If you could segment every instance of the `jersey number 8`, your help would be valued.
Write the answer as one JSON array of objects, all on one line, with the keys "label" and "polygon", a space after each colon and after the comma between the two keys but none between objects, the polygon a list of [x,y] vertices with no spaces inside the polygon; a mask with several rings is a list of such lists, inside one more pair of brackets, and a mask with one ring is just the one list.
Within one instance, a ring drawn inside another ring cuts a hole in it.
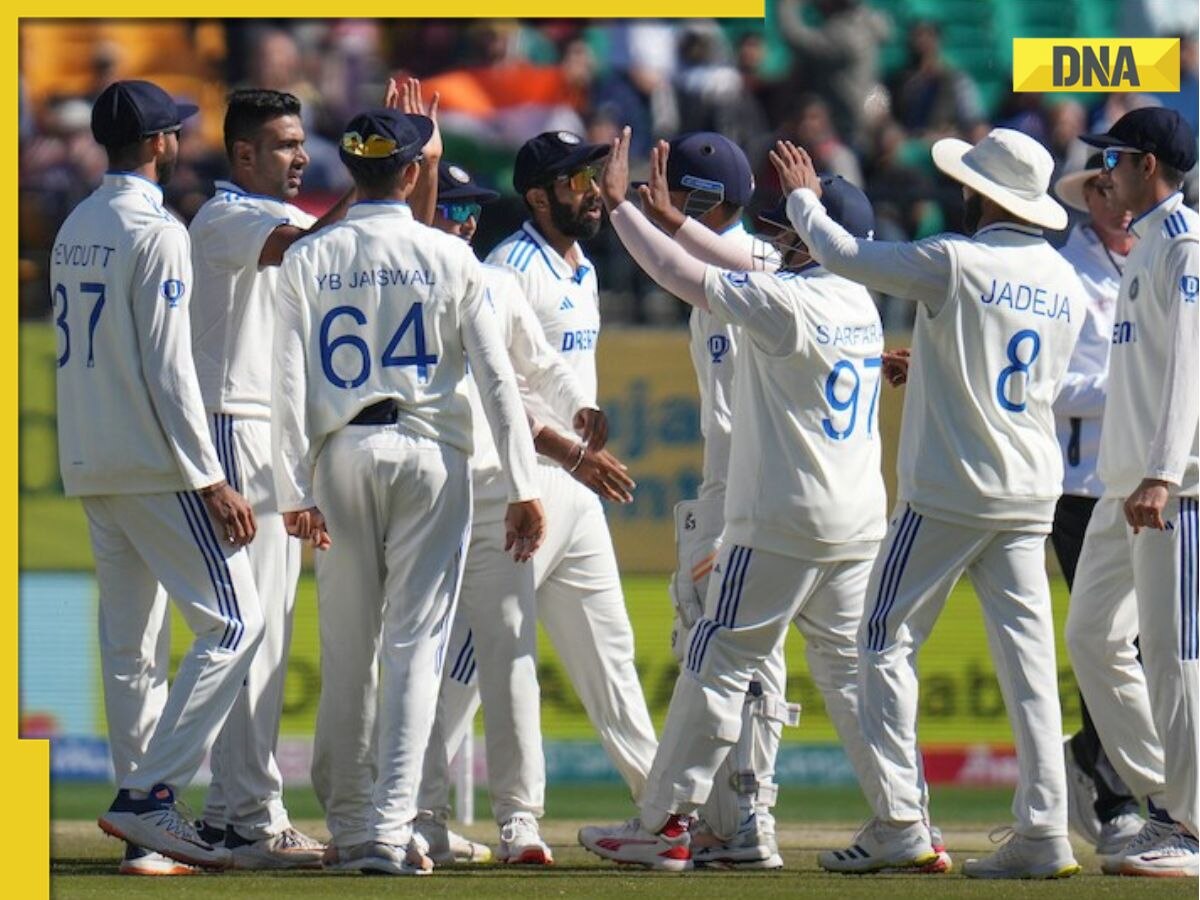
[{"label": "jersey number 8", "polygon": [[[1040,351],[1040,337],[1037,332],[1029,329],[1024,329],[1015,333],[1009,342],[1006,352],[1010,365],[1001,370],[996,385],[996,397],[1001,407],[1010,412],[1024,412],[1026,408],[1025,394],[1029,372]],[[1022,342],[1027,340],[1032,342],[1028,360],[1023,361],[1020,357],[1019,352]],[[1010,390],[1009,382],[1020,375],[1014,390]]]},{"label": "jersey number 8", "polygon": [[[319,338],[322,370],[329,381],[337,387],[349,389],[358,387],[368,379],[371,369],[371,353],[366,341],[354,334],[343,334],[331,340],[329,334],[335,320],[342,316],[348,316],[361,326],[368,324],[366,314],[357,307],[343,305],[331,309],[320,323]],[[380,361],[382,367],[415,366],[420,382],[425,383],[429,381],[429,367],[438,363],[438,356],[427,352],[421,302],[413,304],[388,343]],[[359,354],[359,368],[353,376],[344,376],[335,371],[333,355],[341,347],[351,348]],[[413,333],[413,353],[397,355],[397,347],[411,329]]]}]

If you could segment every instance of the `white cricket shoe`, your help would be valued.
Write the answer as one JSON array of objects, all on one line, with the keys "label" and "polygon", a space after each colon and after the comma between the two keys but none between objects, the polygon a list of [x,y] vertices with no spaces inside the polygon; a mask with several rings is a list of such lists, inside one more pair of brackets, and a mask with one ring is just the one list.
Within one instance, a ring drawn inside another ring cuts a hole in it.
[{"label": "white cricket shoe", "polygon": [[370,841],[348,846],[337,846],[330,844],[323,855],[322,864],[324,868],[343,871],[359,871],[365,874],[412,875],[427,875],[433,870],[434,864],[425,851],[427,847],[423,840],[413,839],[405,846],[376,841]]},{"label": "white cricket shoe", "polygon": [[290,826],[280,833],[252,841],[244,838],[231,827],[226,829],[225,845],[232,853],[234,869],[243,870],[304,869],[320,869],[325,845]]},{"label": "white cricket shoe", "polygon": [[863,826],[846,849],[834,851],[823,851],[818,856],[818,864],[827,871],[843,873],[867,873],[885,870],[904,870],[919,869],[937,861],[938,855],[932,845],[928,828],[923,821],[901,826],[895,826],[873,818]]},{"label": "white cricket shoe", "polygon": [[1117,854],[1127,846],[1145,825],[1145,821],[1140,815],[1133,813],[1127,813],[1115,817],[1110,821],[1102,823],[1099,838],[1096,844],[1096,852],[1098,856],[1106,856]]},{"label": "white cricket shoe", "polygon": [[691,830],[691,848],[692,860],[695,866],[728,869],[783,869],[784,863],[777,849],[773,829],[760,820],[759,814],[751,813],[739,827],[736,833],[727,840],[715,834],[707,824],[702,821]]},{"label": "white cricket shoe", "polygon": [[119,867],[119,874],[135,876],[181,876],[199,874],[201,870],[196,867],[179,862],[156,852],[127,843],[125,853]]},{"label": "white cricket shoe", "polygon": [[1070,829],[1090,845],[1098,846],[1101,840],[1102,825],[1095,811],[1097,792],[1094,782],[1081,768],[1075,756],[1070,737],[1064,740],[1063,749],[1067,784],[1068,818]]},{"label": "white cricket shoe", "polygon": [[173,790],[164,784],[156,784],[144,799],[133,799],[127,790],[119,790],[110,808],[98,820],[99,828],[109,835],[190,865],[219,869],[228,868],[232,861],[230,851],[223,847],[214,846],[201,838],[193,825],[176,806]]},{"label": "white cricket shoe", "polygon": [[515,865],[553,865],[554,861],[550,848],[541,837],[537,820],[531,813],[519,812],[510,817],[501,828],[497,857],[503,863]]},{"label": "white cricket shoe", "polygon": [[1150,846],[1143,846],[1133,854],[1127,848],[1121,860],[1119,874],[1127,876],[1154,877],[1200,877],[1200,855],[1198,851],[1197,838],[1180,827],[1176,827],[1170,834],[1164,836]]},{"label": "white cricket shoe", "polygon": [[657,834],[643,828],[640,819],[635,817],[622,824],[611,826],[586,826],[579,831],[578,837],[580,844],[596,855],[614,862],[636,864],[663,871],[683,871],[692,869],[687,817],[673,814]]},{"label": "white cricket shoe", "polygon": [[947,874],[953,870],[953,861],[947,850],[941,830],[936,826],[928,825],[931,845],[936,857],[930,862],[922,866],[904,868],[888,867],[878,871],[883,874],[905,873],[910,874]]},{"label": "white cricket shoe", "polygon": [[444,817],[427,810],[422,810],[413,824],[414,831],[426,840],[429,848],[429,854],[436,866],[440,867],[461,864],[477,864],[491,862],[492,854],[490,848],[483,844],[474,842],[448,828]]},{"label": "white cricket shoe", "polygon": [[1154,818],[1149,818],[1144,823],[1140,831],[1119,850],[1101,857],[1101,869],[1104,874],[1115,875],[1122,874],[1125,860],[1130,857],[1135,857],[1170,838],[1176,830],[1176,824],[1170,821],[1164,822]]},{"label": "white cricket shoe", "polygon": [[1007,825],[993,831],[993,836],[1007,835],[1007,839],[996,851],[981,859],[968,859],[963,866],[963,874],[968,877],[990,879],[1053,879],[1069,877],[1080,872],[1081,868],[1075,859],[1069,840],[1065,837],[1032,838],[1019,835]]}]

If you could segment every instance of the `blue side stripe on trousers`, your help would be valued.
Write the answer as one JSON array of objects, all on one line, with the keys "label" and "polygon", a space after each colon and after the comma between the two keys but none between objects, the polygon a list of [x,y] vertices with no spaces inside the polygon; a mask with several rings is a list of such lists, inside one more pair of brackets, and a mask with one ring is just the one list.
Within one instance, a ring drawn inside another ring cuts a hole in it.
[{"label": "blue side stripe on trousers", "polygon": [[753,551],[750,547],[745,549],[736,587],[730,602],[726,610],[726,617],[721,623],[730,629],[734,626],[738,609],[740,606],[746,574]]},{"label": "blue side stripe on trousers", "polygon": [[711,619],[702,619],[697,624],[693,633],[693,639],[689,650],[688,669],[694,673],[698,673],[704,650],[712,634],[720,625]]},{"label": "blue side stripe on trousers", "polygon": [[1180,542],[1180,617],[1181,621],[1180,652],[1181,660],[1188,661],[1200,659],[1200,624],[1197,613],[1199,604],[1196,574],[1197,555],[1200,550],[1197,527],[1200,522],[1200,505],[1195,498],[1180,498],[1179,532]]},{"label": "blue side stripe on trousers", "polygon": [[457,679],[462,669],[466,666],[473,654],[473,630],[469,629],[453,665],[451,671],[451,677]]},{"label": "blue side stripe on trousers", "polygon": [[746,548],[734,546],[729,557],[728,567],[722,582],[720,596],[714,619],[718,622],[723,622],[725,612],[733,594],[740,567]]},{"label": "blue side stripe on trousers", "polygon": [[894,603],[900,581],[904,571],[920,522],[920,516],[907,507],[888,555],[881,577],[874,608],[868,625],[868,647],[876,652],[882,650],[886,639],[886,624],[888,615]]},{"label": "blue side stripe on trousers", "polygon": [[222,649],[228,649],[233,632],[233,619],[228,601],[228,594],[218,574],[219,570],[214,564],[211,554],[195,509],[190,502],[191,494],[179,493],[177,495],[186,522],[196,544],[210,578],[218,606],[218,610],[226,623],[219,645]]},{"label": "blue side stripe on trousers", "polygon": [[211,559],[219,583],[225,592],[230,622],[230,638],[226,649],[236,649],[239,645],[244,628],[233,582],[227,563],[210,519],[199,495],[193,492],[185,495],[185,499],[192,507],[198,520],[198,526]]}]

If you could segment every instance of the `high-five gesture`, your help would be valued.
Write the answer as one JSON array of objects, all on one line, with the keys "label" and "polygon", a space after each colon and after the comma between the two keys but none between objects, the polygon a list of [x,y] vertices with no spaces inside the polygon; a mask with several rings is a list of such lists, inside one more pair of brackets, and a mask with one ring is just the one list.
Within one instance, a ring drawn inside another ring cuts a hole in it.
[{"label": "high-five gesture", "polygon": [[416,220],[428,225],[433,222],[437,199],[438,165],[443,153],[443,145],[438,119],[439,94],[435,92],[427,108],[422,96],[420,79],[410,77],[401,82],[389,77],[384,103],[385,107],[398,110],[411,115],[423,115],[429,117],[433,123],[433,133],[423,149],[420,161],[420,177],[409,199],[409,205]]},{"label": "high-five gesture", "polygon": [[670,150],[668,142],[661,140],[651,149],[649,182],[645,185],[639,186],[638,191],[644,212],[648,218],[668,234],[674,235],[686,220],[685,215],[672,204],[667,177],[667,162]]},{"label": "high-five gesture", "polygon": [[631,140],[631,129],[626,125],[618,137],[612,141],[612,149],[608,157],[601,176],[599,185],[602,198],[609,212],[625,200],[629,189],[629,147]]},{"label": "high-five gesture", "polygon": [[811,190],[820,198],[821,194],[820,179],[809,155],[804,149],[793,144],[789,141],[777,141],[774,149],[769,152],[769,158],[776,170],[785,196],[798,189],[807,188]]}]

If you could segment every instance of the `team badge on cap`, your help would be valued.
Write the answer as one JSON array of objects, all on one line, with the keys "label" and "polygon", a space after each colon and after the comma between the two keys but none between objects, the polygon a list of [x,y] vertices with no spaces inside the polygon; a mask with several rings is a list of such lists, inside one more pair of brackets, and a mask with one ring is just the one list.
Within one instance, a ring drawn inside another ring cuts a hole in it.
[{"label": "team badge on cap", "polygon": [[558,140],[562,143],[570,145],[577,145],[581,143],[581,138],[576,134],[566,131],[559,131],[556,136]]},{"label": "team badge on cap", "polygon": [[470,180],[469,174],[462,168],[451,164],[447,169],[447,173],[451,179],[461,184],[467,184]]},{"label": "team badge on cap", "polygon": [[341,143],[342,149],[353,156],[366,159],[382,159],[392,156],[397,152],[398,146],[395,141],[376,134],[371,134],[364,140],[358,132],[350,132],[343,135]]}]

